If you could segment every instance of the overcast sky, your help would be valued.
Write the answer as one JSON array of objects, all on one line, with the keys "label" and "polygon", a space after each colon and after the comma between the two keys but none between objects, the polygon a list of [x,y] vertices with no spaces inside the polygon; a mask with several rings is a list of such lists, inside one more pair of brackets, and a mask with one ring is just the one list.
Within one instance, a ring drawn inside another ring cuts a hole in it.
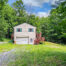
[{"label": "overcast sky", "polygon": [[[47,17],[49,14],[52,8],[51,6],[53,3],[54,5],[56,1],[60,1],[58,0],[22,0],[25,6],[27,14],[28,13],[32,13],[36,15],[36,16],[43,17]],[[9,2],[8,2],[10,5],[17,0],[9,0]]]}]

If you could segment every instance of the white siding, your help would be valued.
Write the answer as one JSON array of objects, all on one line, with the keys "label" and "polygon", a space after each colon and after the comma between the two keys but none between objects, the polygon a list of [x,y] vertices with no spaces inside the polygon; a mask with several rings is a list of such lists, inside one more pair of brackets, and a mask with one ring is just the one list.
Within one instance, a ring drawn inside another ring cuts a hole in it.
[{"label": "white siding", "polygon": [[[19,37],[24,37],[22,38],[26,37],[24,38],[28,37],[29,39],[29,45],[31,43],[30,40],[31,39],[33,39],[33,43],[31,44],[34,44],[34,41],[36,37],[36,27],[34,27],[26,23],[19,25],[15,27],[14,28],[14,41],[16,41],[16,38]],[[30,28],[33,28],[34,30],[34,32],[28,32],[29,27]],[[22,28],[22,32],[17,32],[17,30],[16,32],[17,28]]]}]

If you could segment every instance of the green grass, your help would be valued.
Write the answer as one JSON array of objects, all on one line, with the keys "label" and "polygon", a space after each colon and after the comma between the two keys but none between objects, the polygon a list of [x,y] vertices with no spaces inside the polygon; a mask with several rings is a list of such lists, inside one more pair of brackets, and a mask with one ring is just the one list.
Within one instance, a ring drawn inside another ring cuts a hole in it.
[{"label": "green grass", "polygon": [[[16,48],[16,57],[15,61],[9,63],[8,66],[66,66],[66,45],[61,45],[49,42],[45,42],[44,44],[40,45],[20,45],[6,44],[8,45],[5,44],[4,47],[2,46],[0,44],[0,47],[3,47],[5,50],[9,50],[13,48]],[[8,47],[4,48],[6,46]]]},{"label": "green grass", "polygon": [[4,39],[0,40],[0,42],[9,42],[11,39],[2,38]]},{"label": "green grass", "polygon": [[3,39],[4,42],[8,42],[12,39]]},{"label": "green grass", "polygon": [[0,41],[1,42],[7,42],[7,44],[3,43],[5,44],[0,44],[0,52],[5,52],[9,51],[14,48],[17,47],[13,44],[12,43],[10,39],[5,39],[4,37],[3,41]]},{"label": "green grass", "polygon": [[7,44],[0,44],[0,52],[6,52],[11,50],[11,49],[15,48],[15,45],[9,43]]},{"label": "green grass", "polygon": [[18,47],[16,54],[17,56],[15,62],[12,62],[8,65],[13,66],[66,66],[66,48],[65,44],[64,46],[49,42],[45,42],[45,44],[41,45],[26,45],[18,46],[17,49]]}]

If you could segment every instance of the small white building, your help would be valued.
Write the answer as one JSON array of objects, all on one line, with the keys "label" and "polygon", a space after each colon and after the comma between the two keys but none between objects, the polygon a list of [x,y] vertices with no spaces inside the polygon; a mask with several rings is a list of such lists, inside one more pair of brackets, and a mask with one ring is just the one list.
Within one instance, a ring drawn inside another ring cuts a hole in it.
[{"label": "small white building", "polygon": [[36,39],[36,27],[33,26],[29,24],[25,23],[24,23],[22,24],[21,24],[17,26],[14,27],[14,43],[17,44],[34,44],[34,40]]}]

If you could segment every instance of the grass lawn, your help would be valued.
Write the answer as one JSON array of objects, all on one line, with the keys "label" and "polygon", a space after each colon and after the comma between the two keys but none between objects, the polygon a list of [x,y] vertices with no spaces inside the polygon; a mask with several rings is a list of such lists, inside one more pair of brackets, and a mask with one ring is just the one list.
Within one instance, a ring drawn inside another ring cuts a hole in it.
[{"label": "grass lawn", "polygon": [[10,51],[10,50],[15,48],[15,45],[9,43],[7,44],[0,44],[0,52],[5,52]]},{"label": "grass lawn", "polygon": [[0,45],[1,50],[0,48],[0,50],[1,52],[7,50],[7,51],[12,49],[15,48],[16,48],[16,57],[15,61],[9,63],[8,66],[66,66],[66,45],[61,45],[49,42],[45,42],[44,44],[40,45],[16,45],[10,44]]},{"label": "grass lawn", "polygon": [[11,39],[2,38],[4,39],[0,40],[0,42],[9,42]]}]

